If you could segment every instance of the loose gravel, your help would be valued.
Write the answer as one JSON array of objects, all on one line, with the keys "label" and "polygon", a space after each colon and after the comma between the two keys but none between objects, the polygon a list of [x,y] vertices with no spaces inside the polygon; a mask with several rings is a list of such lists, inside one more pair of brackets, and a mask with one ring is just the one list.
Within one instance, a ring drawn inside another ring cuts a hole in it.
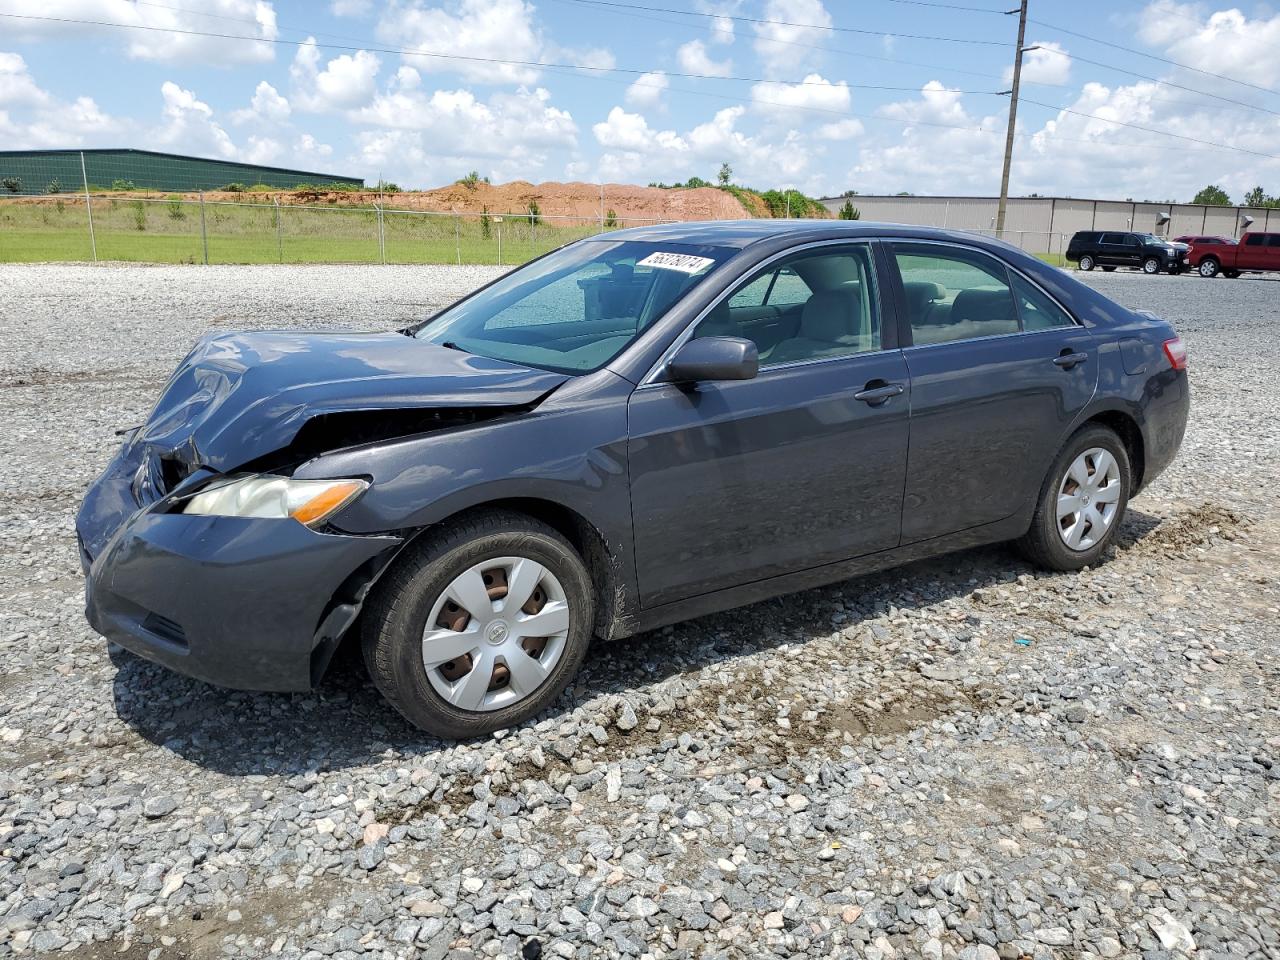
[{"label": "loose gravel", "polygon": [[1119,300],[1173,319],[1189,344],[1195,410],[1179,462],[1134,504],[1108,563],[1074,576],[1042,574],[999,547],[972,551],[698,620],[594,650],[574,687],[534,725],[463,745],[425,740],[380,701],[354,659],[344,660],[314,695],[257,695],[218,690],[128,657],[115,666],[85,622],[72,522],[81,494],[115,448],[114,429],[139,422],[174,363],[204,330],[255,327],[387,328],[417,317],[494,275],[485,268],[0,266],[0,658],[0,955],[58,952],[71,957],[606,957],[1127,958],[1280,956],[1280,525],[1275,508],[1280,459],[1280,282],[1094,274],[1086,279]]}]

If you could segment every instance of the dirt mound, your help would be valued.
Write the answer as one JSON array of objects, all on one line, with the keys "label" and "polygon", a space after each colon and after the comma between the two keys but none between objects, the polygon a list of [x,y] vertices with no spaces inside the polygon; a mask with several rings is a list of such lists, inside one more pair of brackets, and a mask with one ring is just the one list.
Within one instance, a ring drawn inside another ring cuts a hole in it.
[{"label": "dirt mound", "polygon": [[[486,208],[491,215],[526,215],[530,202],[536,202],[542,217],[574,217],[597,221],[602,215],[602,189],[600,184],[514,181],[506,184],[477,183],[470,186],[458,183],[430,190],[387,194],[381,198],[385,207],[428,211],[479,214]],[[603,185],[603,213],[613,212],[618,221],[671,220],[720,220],[769,215],[763,204],[748,211],[733,194],[713,187],[669,189],[612,183]],[[204,192],[205,200],[271,204],[274,200],[291,205],[371,206],[380,199],[375,191],[315,191]],[[158,200],[173,197],[195,201],[199,193],[171,194],[151,190],[115,193],[111,198],[122,202],[134,199]],[[82,196],[70,195],[19,198],[18,202],[37,204],[82,201]]]}]

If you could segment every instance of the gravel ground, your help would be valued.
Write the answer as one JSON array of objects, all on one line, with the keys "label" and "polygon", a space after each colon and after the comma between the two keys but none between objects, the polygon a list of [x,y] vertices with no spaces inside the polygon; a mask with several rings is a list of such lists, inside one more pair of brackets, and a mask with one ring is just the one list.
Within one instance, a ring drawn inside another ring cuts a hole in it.
[{"label": "gravel ground", "polygon": [[132,659],[115,668],[86,624],[71,523],[81,494],[117,445],[112,430],[140,420],[171,367],[204,329],[264,326],[385,327],[408,320],[494,275],[486,268],[0,266],[0,538],[0,954],[59,951],[73,957],[797,957],[1068,957],[1280,957],[1280,523],[1275,508],[1280,451],[1280,282],[1108,275],[1087,278],[1116,298],[1174,319],[1190,347],[1195,413],[1180,459],[1133,507],[1109,563],[1076,576],[1042,575],[1000,548],[972,551],[666,629],[593,651],[577,683],[538,724],[463,746],[425,740],[382,704],[354,661],[342,662],[315,695],[254,695],[217,690]]}]

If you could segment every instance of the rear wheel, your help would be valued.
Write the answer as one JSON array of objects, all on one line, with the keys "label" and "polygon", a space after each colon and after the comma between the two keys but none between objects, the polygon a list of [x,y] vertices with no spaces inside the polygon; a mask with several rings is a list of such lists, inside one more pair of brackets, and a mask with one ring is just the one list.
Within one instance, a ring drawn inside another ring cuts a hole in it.
[{"label": "rear wheel", "polygon": [[527,516],[495,510],[446,527],[403,555],[383,578],[367,606],[362,638],[366,664],[376,687],[409,721],[429,733],[446,738],[468,738],[523,723],[549,705],[579,670],[594,624],[594,596],[589,574],[573,547],[553,529]]},{"label": "rear wheel", "polygon": [[1161,269],[1161,263],[1159,259],[1155,257],[1147,257],[1142,262],[1141,268],[1144,273],[1150,275],[1158,274]]},{"label": "rear wheel", "polygon": [[1079,269],[1082,271],[1091,271],[1095,265],[1095,260],[1091,255],[1085,254],[1080,257],[1078,264]]},{"label": "rear wheel", "polygon": [[1223,276],[1228,279],[1234,279],[1240,277],[1240,272],[1236,270],[1228,270],[1223,272]]},{"label": "rear wheel", "polygon": [[1030,528],[1018,543],[1020,549],[1033,563],[1054,570],[1071,571],[1095,564],[1114,536],[1123,519],[1131,489],[1131,469],[1126,449],[1118,436],[1108,428],[1090,424],[1073,435],[1055,460],[1043,485]]},{"label": "rear wheel", "polygon": [[1220,269],[1220,265],[1218,261],[1212,257],[1207,257],[1199,263],[1198,270],[1200,276],[1207,278],[1212,278],[1218,275]]}]

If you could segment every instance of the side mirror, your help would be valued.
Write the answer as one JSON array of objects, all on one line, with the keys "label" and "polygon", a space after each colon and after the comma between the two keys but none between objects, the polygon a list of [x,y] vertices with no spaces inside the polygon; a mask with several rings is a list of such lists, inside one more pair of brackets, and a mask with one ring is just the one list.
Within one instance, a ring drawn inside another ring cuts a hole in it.
[{"label": "side mirror", "polygon": [[680,382],[748,380],[756,377],[759,365],[757,348],[754,342],[741,337],[698,337],[685,343],[668,362],[666,371],[668,382]]}]

